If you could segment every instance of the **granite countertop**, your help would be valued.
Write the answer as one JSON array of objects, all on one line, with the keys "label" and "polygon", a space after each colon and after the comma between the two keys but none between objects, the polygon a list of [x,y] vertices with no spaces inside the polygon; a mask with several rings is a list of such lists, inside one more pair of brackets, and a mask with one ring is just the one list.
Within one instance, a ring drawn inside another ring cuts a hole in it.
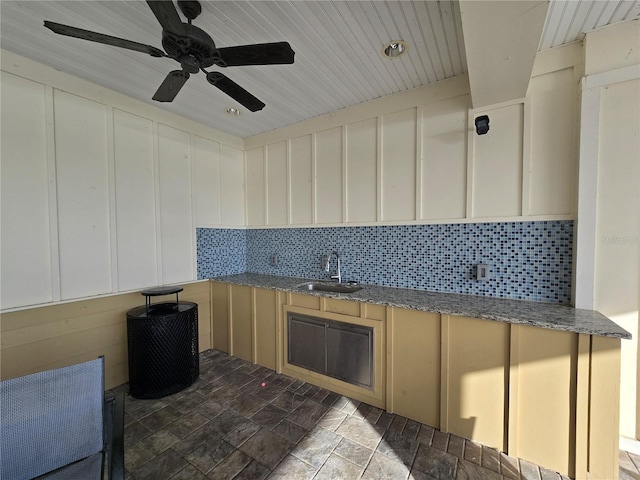
[{"label": "granite countertop", "polygon": [[339,293],[303,290],[298,287],[302,284],[311,281],[327,281],[319,280],[259,274],[246,273],[212,278],[215,281],[233,284],[348,300],[458,316],[464,316],[539,327],[584,334],[627,339],[631,339],[631,334],[597,311],[573,308],[567,305],[460,294],[444,293],[360,284],[363,289],[353,293]]}]

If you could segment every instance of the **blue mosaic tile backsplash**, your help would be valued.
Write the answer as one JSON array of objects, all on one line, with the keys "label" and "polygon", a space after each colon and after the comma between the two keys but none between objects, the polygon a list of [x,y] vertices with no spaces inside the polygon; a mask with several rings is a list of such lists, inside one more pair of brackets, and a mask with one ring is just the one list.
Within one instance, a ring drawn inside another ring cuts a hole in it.
[{"label": "blue mosaic tile backsplash", "polygon": [[203,279],[246,272],[246,230],[231,229],[196,228],[197,254],[197,269],[198,279]]},{"label": "blue mosaic tile backsplash", "polygon": [[[232,231],[245,234],[218,233],[214,241],[204,242],[202,253],[200,238],[204,233],[198,233],[198,271],[200,279],[230,273],[218,271],[218,266],[211,263],[218,257],[207,249],[226,236],[237,243],[236,247],[224,246],[220,253],[242,255],[241,250],[245,247],[245,257],[228,262],[238,274],[244,263],[247,272],[309,278],[328,279],[328,274],[321,269],[321,257],[333,251],[340,252],[343,281],[354,280],[360,283],[425,290],[561,303],[569,303],[571,298],[573,221],[542,221],[465,224],[261,229]],[[484,282],[475,281],[475,264],[490,265],[490,279]],[[332,260],[331,273],[336,269]],[[201,229],[208,232],[214,229]]]}]

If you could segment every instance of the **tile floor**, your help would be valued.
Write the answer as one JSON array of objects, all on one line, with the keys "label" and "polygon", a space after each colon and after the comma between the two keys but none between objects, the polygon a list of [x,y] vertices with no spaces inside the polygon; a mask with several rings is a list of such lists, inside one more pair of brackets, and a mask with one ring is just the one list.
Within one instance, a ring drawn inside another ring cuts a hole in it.
[{"label": "tile floor", "polygon": [[[156,400],[140,400],[125,396],[125,464],[127,480],[181,480],[228,479],[245,480],[274,479],[389,480],[478,479],[567,480],[558,474],[454,435],[445,434],[433,428],[272,371],[215,350],[209,350],[200,355],[200,377],[191,387],[176,394]],[[639,480],[640,457],[622,451],[620,464],[621,480]]]}]

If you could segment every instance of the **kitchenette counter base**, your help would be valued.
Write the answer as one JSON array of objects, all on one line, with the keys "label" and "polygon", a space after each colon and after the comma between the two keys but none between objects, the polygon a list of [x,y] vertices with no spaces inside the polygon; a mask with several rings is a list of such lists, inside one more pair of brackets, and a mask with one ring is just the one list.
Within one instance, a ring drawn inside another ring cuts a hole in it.
[{"label": "kitchenette counter base", "polygon": [[[576,479],[601,478],[617,480],[620,359],[620,342],[629,335],[601,314],[559,305],[417,291],[364,285],[362,290],[348,294],[304,290],[301,286],[309,280],[265,275],[242,274],[215,278],[211,283],[212,313],[212,345],[217,349],[319,386],[499,450]],[[374,389],[368,390],[288,363],[286,319],[289,311],[324,319],[374,327]]]},{"label": "kitchenette counter base", "polygon": [[[456,316],[470,317],[584,334],[625,339],[631,339],[631,334],[597,311],[578,309],[565,305],[522,300],[517,300],[459,294],[444,293],[369,285],[361,285],[363,289],[349,294],[321,291],[304,291],[305,294],[368,303]],[[303,293],[299,286],[311,280],[301,278],[245,273],[214,278],[218,282],[296,293]]]}]

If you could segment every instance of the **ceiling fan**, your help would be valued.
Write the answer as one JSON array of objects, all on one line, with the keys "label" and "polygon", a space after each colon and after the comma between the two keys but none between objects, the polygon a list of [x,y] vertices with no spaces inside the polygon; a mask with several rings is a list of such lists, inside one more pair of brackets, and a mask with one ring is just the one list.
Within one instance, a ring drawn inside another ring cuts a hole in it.
[{"label": "ceiling fan", "polygon": [[203,71],[208,82],[253,112],[261,110],[266,105],[246,90],[218,71],[208,71],[204,69],[215,65],[223,68],[233,66],[290,64],[294,63],[294,53],[288,42],[264,43],[231,47],[217,48],[210,36],[198,27],[192,25],[192,21],[201,13],[201,4],[197,1],[178,0],[178,6],[187,19],[186,23],[182,21],[172,0],[146,1],[150,8],[162,27],[162,44],[164,51],[155,47],[116,37],[44,20],[44,26],[59,34],[146,53],[154,57],[169,57],[181,64],[181,70],[170,71],[152,98],[160,102],[172,102],[191,75]]}]

